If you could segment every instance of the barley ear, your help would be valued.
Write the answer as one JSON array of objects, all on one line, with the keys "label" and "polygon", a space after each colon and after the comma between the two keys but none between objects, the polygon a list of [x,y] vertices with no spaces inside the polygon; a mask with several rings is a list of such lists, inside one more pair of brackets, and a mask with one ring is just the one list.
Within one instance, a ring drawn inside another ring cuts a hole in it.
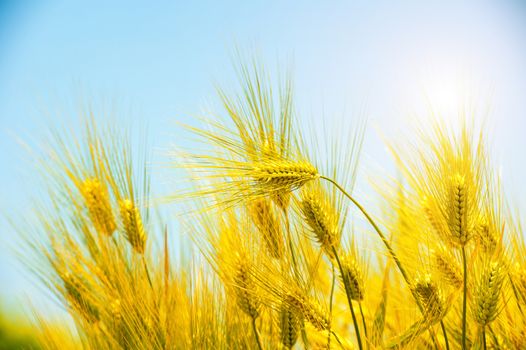
[{"label": "barley ear", "polygon": [[140,254],[144,253],[146,241],[146,234],[143,225],[140,213],[136,205],[129,199],[125,199],[120,201],[119,205],[123,229],[126,238],[135,251]]},{"label": "barley ear", "polygon": [[472,310],[475,321],[482,326],[488,325],[496,319],[501,309],[501,294],[506,276],[506,268],[500,261],[492,261],[483,269],[477,280],[473,300]]},{"label": "barley ear", "polygon": [[80,192],[83,198],[91,220],[96,230],[99,232],[109,236],[112,235],[116,228],[116,224],[111,205],[107,188],[96,178],[90,178],[83,181],[80,185]]},{"label": "barley ear", "polygon": [[301,315],[300,311],[295,309],[285,302],[282,302],[279,313],[280,340],[285,349],[291,349],[295,344],[298,338],[300,332],[301,324]]}]

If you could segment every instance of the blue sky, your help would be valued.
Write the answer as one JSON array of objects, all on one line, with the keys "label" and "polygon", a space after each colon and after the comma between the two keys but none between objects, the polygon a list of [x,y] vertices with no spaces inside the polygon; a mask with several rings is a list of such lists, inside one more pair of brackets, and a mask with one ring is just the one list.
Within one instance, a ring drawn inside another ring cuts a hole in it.
[{"label": "blue sky", "polygon": [[[0,210],[12,214],[29,210],[32,199],[39,194],[34,164],[17,139],[36,147],[50,125],[74,127],[78,121],[78,102],[81,97],[101,106],[115,107],[123,122],[140,127],[147,125],[150,142],[158,156],[172,143],[185,145],[176,122],[189,122],[215,103],[215,82],[231,87],[235,79],[231,57],[235,46],[245,51],[257,50],[267,66],[293,67],[300,120],[313,119],[333,125],[363,113],[369,120],[362,167],[374,171],[392,171],[380,133],[390,140],[410,131],[412,122],[409,116],[415,113],[426,122],[426,100],[453,121],[458,104],[468,97],[482,108],[491,105],[489,124],[495,157],[513,201],[524,207],[526,166],[524,160],[526,121],[526,8],[518,1],[299,1],[158,1],[147,6],[137,1],[3,1],[0,6]],[[14,233],[4,221],[0,222],[0,295],[17,307],[26,296],[39,296],[8,249]]]}]

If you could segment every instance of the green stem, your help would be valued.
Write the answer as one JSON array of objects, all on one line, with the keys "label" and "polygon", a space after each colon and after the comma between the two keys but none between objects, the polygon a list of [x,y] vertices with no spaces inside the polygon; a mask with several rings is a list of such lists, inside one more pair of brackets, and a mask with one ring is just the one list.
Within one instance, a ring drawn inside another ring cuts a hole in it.
[{"label": "green stem", "polygon": [[512,276],[511,273],[508,273],[508,276],[512,290],[514,294],[516,302],[516,304],[520,312],[524,319],[524,314],[521,305],[521,301],[524,302],[526,302],[526,300],[523,296],[519,297],[520,294],[518,293],[517,288],[514,281]]},{"label": "green stem", "polygon": [[[344,188],[335,181],[328,177],[320,175],[320,179],[323,179],[331,183],[340,191],[359,209],[369,222],[380,237],[383,243],[388,251],[390,256],[396,264],[406,283],[410,286],[411,284],[409,280],[409,277],[395,253],[386,237],[376,223],[361,204],[348,193],[346,192]],[[422,313],[423,315],[423,308],[420,302],[414,293],[413,289],[409,288],[417,305]],[[430,328],[431,335],[436,348],[438,347],[436,336]]]},{"label": "green stem", "polygon": [[490,333],[492,337],[492,341],[494,342],[494,345],[497,349],[499,345],[499,341],[490,324],[487,325],[487,326]]},{"label": "green stem", "polygon": [[486,350],[487,348],[486,338],[486,334],[485,327],[483,327],[482,330],[483,345],[483,349]]},{"label": "green stem", "polygon": [[336,276],[335,271],[334,265],[332,265],[332,280],[330,296],[329,320],[329,328],[327,344],[327,349],[330,349],[332,321],[333,301],[334,292]]},{"label": "green stem", "polygon": [[446,348],[448,350],[450,349],[449,344],[449,343],[445,326],[442,320],[440,322],[441,327],[445,342]]},{"label": "green stem", "polygon": [[143,264],[145,271],[149,284],[153,291],[153,284],[150,275],[149,270],[147,265],[145,256],[143,254],[142,257]]},{"label": "green stem", "polygon": [[362,343],[358,324],[354,310],[352,302],[351,295],[349,288],[348,283],[346,276],[343,271],[340,259],[339,258],[338,254],[335,248],[333,246],[332,250],[336,260],[338,264],[339,270],[342,277],[349,306],[352,316],[354,326],[358,343],[359,349],[363,350],[363,346]]},{"label": "green stem", "polygon": [[[363,303],[359,302],[359,310],[361,315],[364,331],[364,333],[366,341],[368,340],[368,337],[366,323],[363,311],[362,304]],[[367,349],[370,349],[370,345],[371,344],[367,343]]]},{"label": "green stem", "polygon": [[304,322],[302,322],[301,327],[301,333],[303,344],[304,342],[305,349],[309,349],[310,347],[310,346],[307,335],[305,329]]},{"label": "green stem", "polygon": [[259,333],[257,329],[256,322],[256,318],[254,317],[252,317],[252,324],[253,330],[256,340],[258,347],[259,350],[261,350],[263,349]]},{"label": "green stem", "polygon": [[331,332],[334,337],[342,349],[344,350],[346,349],[342,342],[341,341],[339,337],[335,331],[331,330]]},{"label": "green stem", "polygon": [[462,349],[465,350],[467,349],[466,336],[467,318],[466,320],[467,308],[467,262],[465,248],[463,245],[462,250],[463,272],[463,301],[462,324]]},{"label": "green stem", "polygon": [[409,278],[406,272],[391,246],[389,242],[383,233],[372,218],[361,204],[345,191],[346,190],[336,182],[330,178],[324,176],[320,176],[320,179],[323,179],[331,183],[336,187],[360,210],[377,233],[380,237],[383,243],[386,247],[391,257],[395,262],[403,277],[405,281],[409,284]]},{"label": "green stem", "polygon": [[298,266],[294,249],[290,227],[290,222],[287,209],[283,209],[283,214],[285,218],[286,227],[287,235],[287,239],[291,255],[294,272],[296,277],[299,278],[299,275]]}]

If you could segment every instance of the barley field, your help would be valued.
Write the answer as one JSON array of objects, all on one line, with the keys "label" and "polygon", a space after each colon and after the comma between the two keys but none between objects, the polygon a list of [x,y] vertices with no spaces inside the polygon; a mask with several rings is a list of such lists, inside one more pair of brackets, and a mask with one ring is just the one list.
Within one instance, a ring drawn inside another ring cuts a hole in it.
[{"label": "barley field", "polygon": [[[35,312],[39,343],[45,349],[81,348],[92,349],[168,349],[207,348],[287,349],[300,348],[381,349],[520,349],[526,347],[525,317],[526,301],[526,247],[520,221],[506,201],[487,150],[486,133],[467,117],[459,117],[456,128],[437,123],[414,129],[413,140],[388,145],[401,175],[398,179],[387,179],[376,185],[385,214],[373,216],[353,190],[365,125],[358,122],[345,139],[334,139],[332,144],[320,145],[304,136],[294,116],[293,83],[287,79],[275,86],[259,64],[240,64],[238,94],[218,93],[223,104],[222,118],[204,119],[205,127],[181,126],[201,142],[203,151],[175,149],[168,154],[168,166],[183,171],[186,185],[159,200],[151,197],[149,173],[156,170],[134,153],[121,126],[100,124],[85,116],[82,135],[74,139],[58,134],[49,141],[52,147],[40,166],[48,187],[49,206],[38,207],[38,218],[28,227],[21,225],[20,234],[24,239],[20,256],[73,318],[74,331],[46,321],[46,317]],[[166,223],[156,219],[155,208],[175,200],[186,210],[170,219],[180,221],[180,232],[167,232]],[[172,251],[168,242],[179,235],[186,235],[190,241],[190,253]],[[369,226],[360,232],[354,222],[362,218]]]},{"label": "barley field", "polygon": [[[99,4],[107,13],[57,2],[46,22],[32,16],[37,47],[6,59],[24,64],[0,64],[0,73],[7,72],[0,86],[0,118],[13,142],[0,134],[0,349],[70,350],[243,349],[354,349],[359,350],[394,349],[526,349],[526,238],[523,223],[524,166],[523,139],[525,106],[522,95],[526,81],[525,8],[521,5],[424,5],[354,4],[311,5],[213,4],[161,6],[164,11]],[[26,117],[20,106],[33,103],[26,95],[35,81],[37,93],[53,94],[51,81],[60,83],[76,73],[109,101],[90,95],[90,89],[66,87],[66,100],[74,102],[54,108],[45,99],[37,120]],[[421,87],[412,72],[429,68],[423,57],[429,53],[441,68]],[[132,103],[111,100],[111,80],[135,101],[151,101],[145,112]],[[25,181],[13,170],[20,165],[13,143],[29,159]],[[463,56],[467,56],[460,80],[449,79]],[[485,93],[485,80],[494,87],[494,96]],[[257,37],[264,48],[246,43]],[[496,35],[494,28],[517,35]],[[169,120],[160,127],[159,114]],[[166,38],[174,33],[174,44]],[[227,48],[218,49],[221,39]]]}]

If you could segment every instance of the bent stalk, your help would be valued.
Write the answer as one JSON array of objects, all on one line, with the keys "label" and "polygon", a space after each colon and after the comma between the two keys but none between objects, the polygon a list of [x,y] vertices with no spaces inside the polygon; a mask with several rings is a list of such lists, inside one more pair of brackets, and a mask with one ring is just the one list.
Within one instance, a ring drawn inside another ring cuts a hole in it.
[{"label": "bent stalk", "polygon": [[[322,175],[320,175],[320,179],[326,180],[332,184],[348,198],[362,213],[380,237],[382,241],[389,253],[389,254],[396,264],[405,281],[409,285],[411,285],[409,278],[406,271],[403,267],[386,237],[376,223],[362,205],[353,197],[341,186],[337,182],[330,178]],[[416,296],[411,288],[411,293],[421,312],[423,312],[423,308],[420,302]],[[432,330],[430,331],[435,347],[438,348],[438,343],[436,339],[436,336]]]},{"label": "bent stalk", "polygon": [[254,316],[252,319],[252,324],[253,330],[258,347],[259,350],[263,350],[263,349],[259,333],[257,329],[256,323],[256,319]]}]

